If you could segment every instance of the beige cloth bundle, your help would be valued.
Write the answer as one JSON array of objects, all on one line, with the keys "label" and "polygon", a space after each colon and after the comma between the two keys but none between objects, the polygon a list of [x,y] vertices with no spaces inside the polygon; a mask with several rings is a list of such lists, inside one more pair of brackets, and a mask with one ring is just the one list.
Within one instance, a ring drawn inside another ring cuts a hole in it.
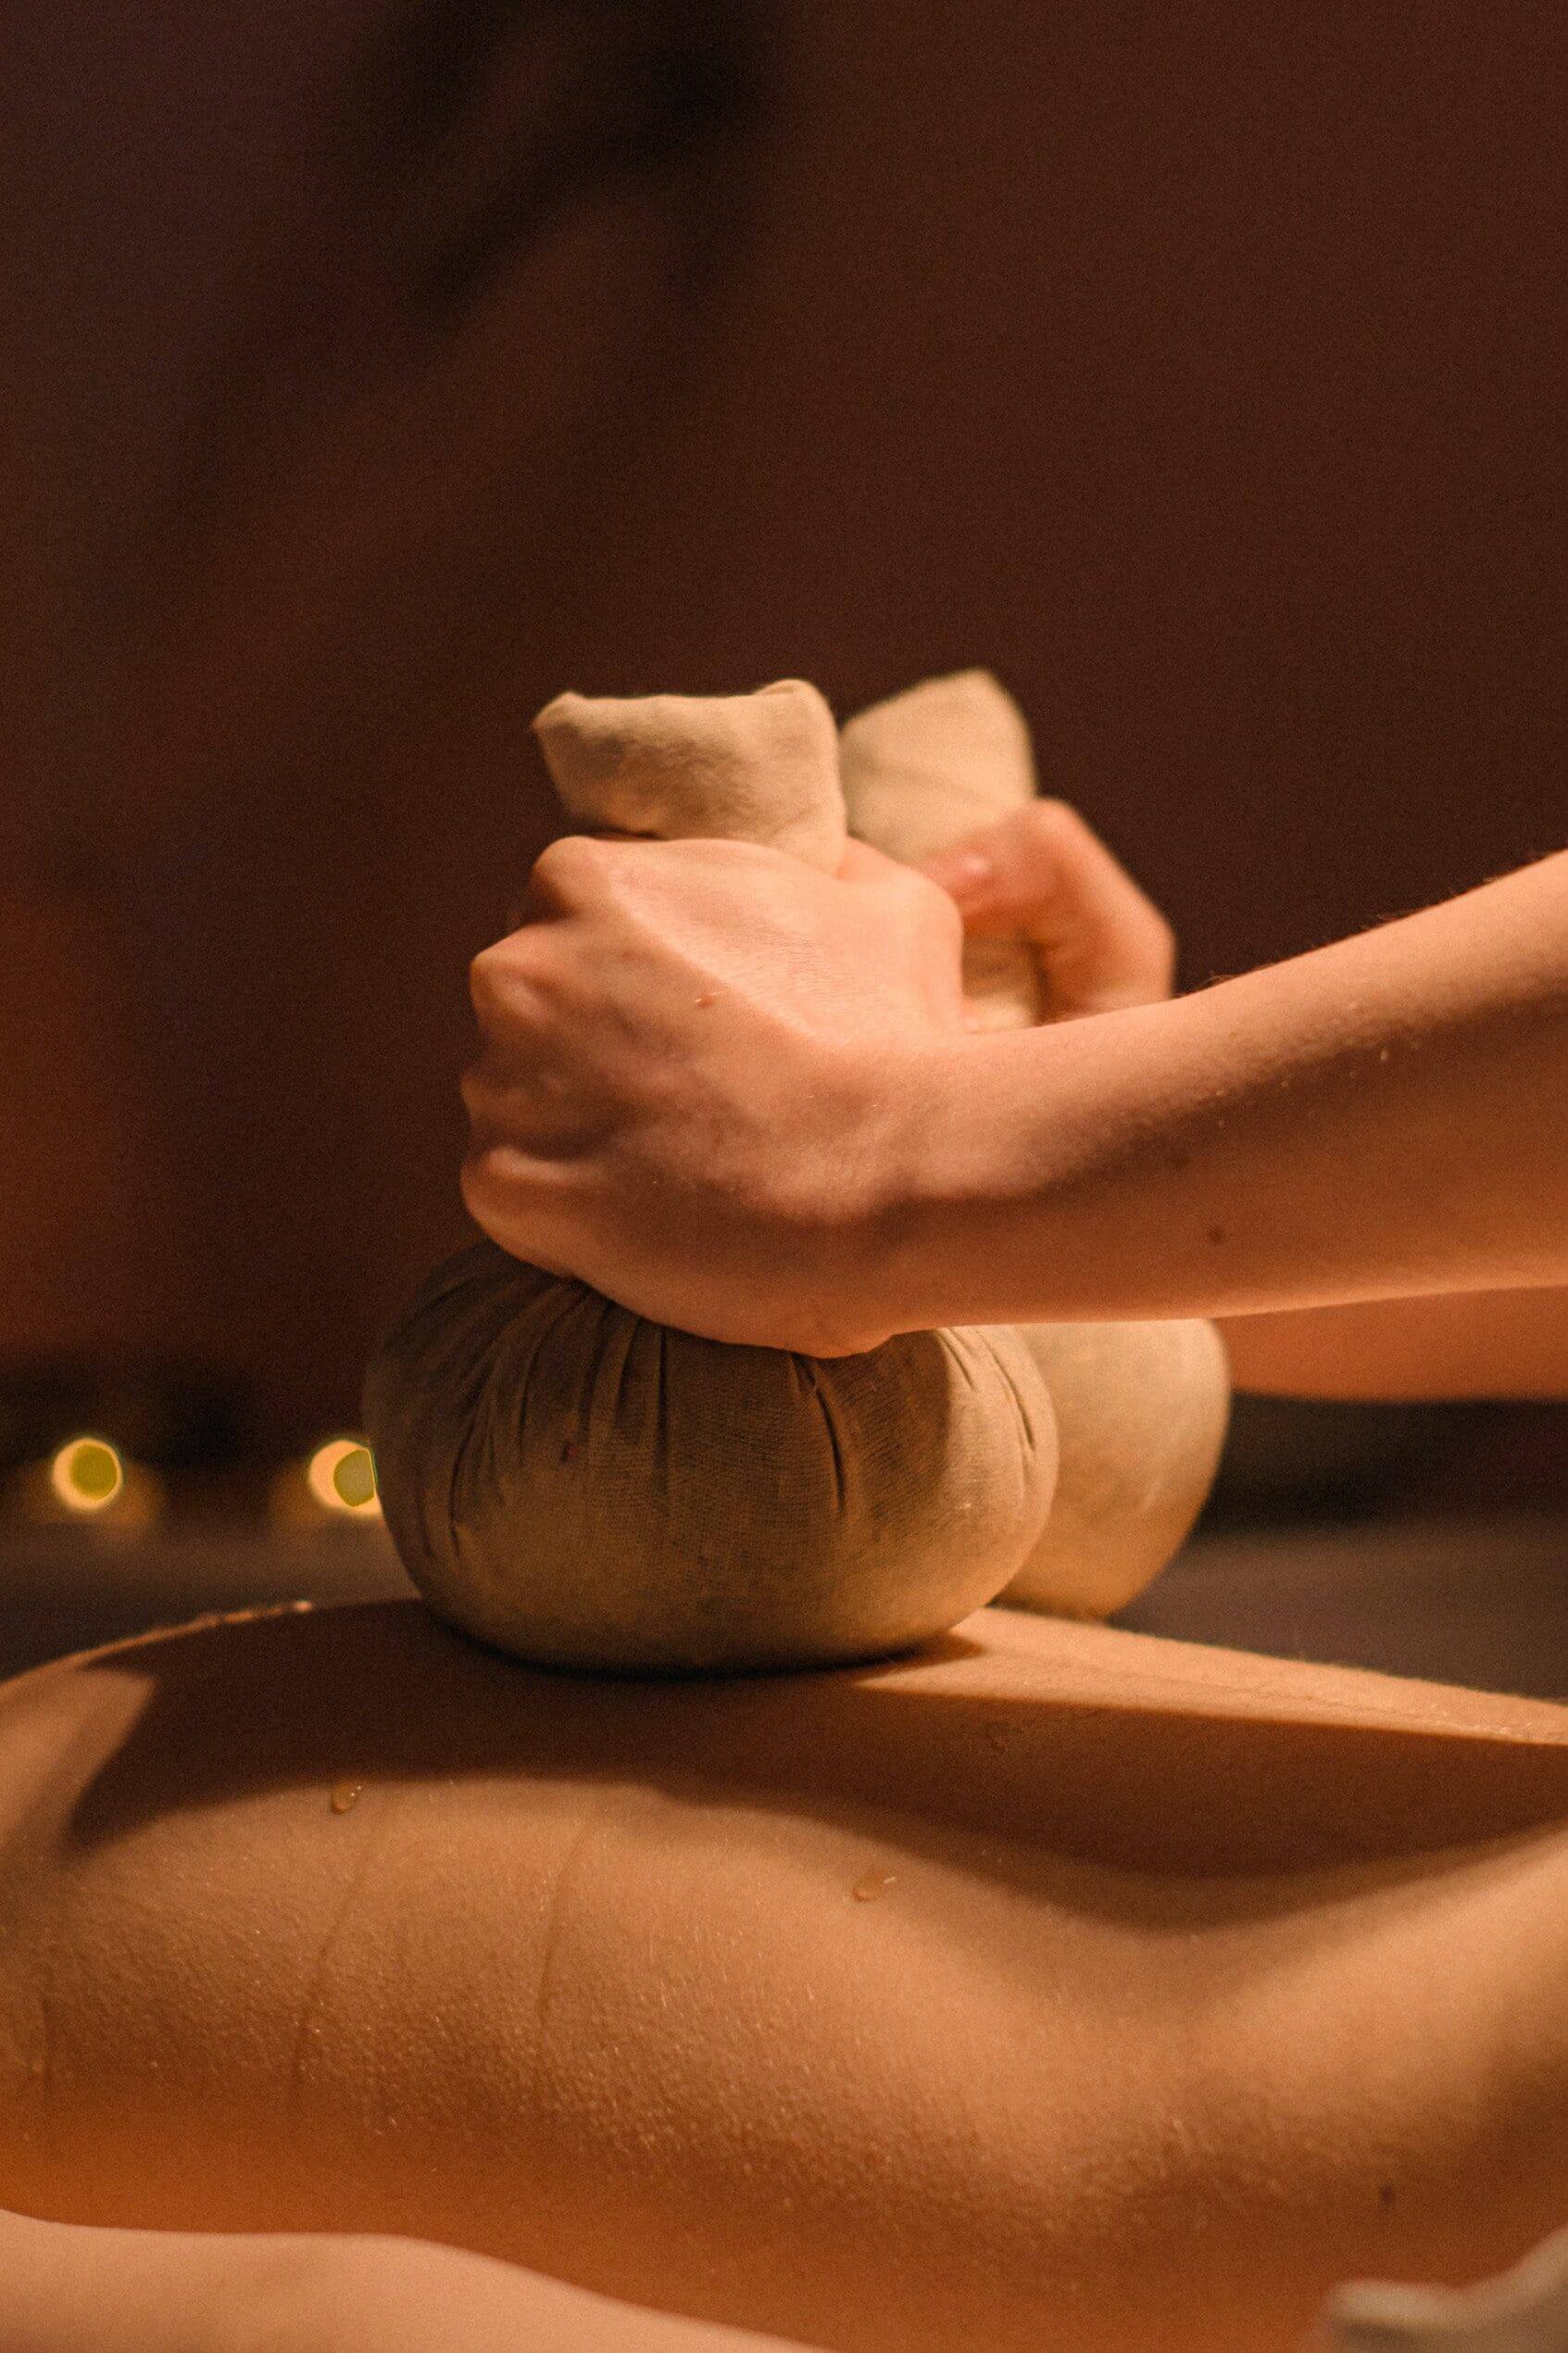
[{"label": "beige cloth bundle", "polygon": [[[365,1404],[387,1520],[408,1571],[435,1608],[471,1633],[535,1663],[603,1670],[715,1671],[834,1664],[912,1647],[995,1597],[1034,1549],[1047,1520],[1057,1463],[1050,1400],[1022,1340],[1008,1329],[905,1334],[863,1355],[829,1361],[709,1341],[646,1322],[578,1283],[539,1273],[485,1243],[437,1272],[370,1369]],[[834,721],[815,689],[790,681],[747,698],[612,702],[561,697],[536,724],[563,805],[584,825],[667,837],[716,834],[772,843],[833,872],[846,841]]]},{"label": "beige cloth bundle", "polygon": [[[1006,1595],[1017,1604],[1073,1616],[1108,1617],[1146,1587],[1185,1539],[1212,1484],[1228,1420],[1228,1367],[1220,1336],[1207,1321],[1025,1326],[1020,1333],[1052,1397],[1060,1440],[1060,1472],[1048,1524]],[[888,855],[914,863],[1011,814],[1035,798],[1036,783],[1028,727],[1013,700],[988,673],[972,672],[926,683],[853,719],[844,729],[840,757],[850,830]],[[1001,1028],[1035,1023],[1046,1008],[1041,975],[1027,943],[985,939],[965,945],[965,988],[985,1026]]]},{"label": "beige cloth bundle", "polygon": [[[578,1283],[539,1273],[484,1243],[437,1272],[370,1366],[365,1405],[388,1522],[408,1571],[439,1612],[483,1639],[536,1663],[610,1671],[715,1671],[834,1664],[896,1651],[942,1630],[1003,1591],[1033,1605],[1102,1615],[1135,1592],[1175,1548],[1208,1488],[1224,1422],[1224,1379],[1218,1341],[1206,1326],[995,1328],[903,1335],[861,1356],[826,1361],[703,1340],[646,1322]],[[1001,688],[977,673],[919,689],[853,722],[840,745],[825,702],[799,681],[734,698],[557,699],[535,723],[563,806],[583,825],[664,837],[721,835],[771,843],[832,872],[844,853],[846,792],[857,831],[891,853],[914,859],[1000,814],[1034,791],[1026,732]],[[1035,1018],[1039,984],[1027,949],[972,947],[966,982],[1010,1022]],[[1071,1441],[1055,1508],[1059,1421],[1065,1404]]]}]

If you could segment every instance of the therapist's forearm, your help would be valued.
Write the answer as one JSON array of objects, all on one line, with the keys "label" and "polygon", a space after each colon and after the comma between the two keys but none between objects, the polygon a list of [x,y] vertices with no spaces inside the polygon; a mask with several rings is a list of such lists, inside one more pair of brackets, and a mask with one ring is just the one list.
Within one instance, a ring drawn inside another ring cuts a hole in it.
[{"label": "therapist's forearm", "polygon": [[1556,857],[1433,910],[1182,1000],[1014,1035],[970,1038],[935,1051],[903,1184],[879,1237],[898,1323],[1253,1314],[1403,1295],[1568,1284],[1568,855]]}]

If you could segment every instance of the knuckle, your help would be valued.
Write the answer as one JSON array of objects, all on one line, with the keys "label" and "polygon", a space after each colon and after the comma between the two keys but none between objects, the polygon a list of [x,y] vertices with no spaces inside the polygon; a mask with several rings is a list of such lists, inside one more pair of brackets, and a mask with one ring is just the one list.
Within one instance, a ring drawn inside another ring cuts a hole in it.
[{"label": "knuckle", "polygon": [[931,936],[945,941],[962,940],[963,919],[956,901],[935,883],[913,867],[898,866],[889,875],[886,886],[903,914],[913,917]]},{"label": "knuckle", "polygon": [[620,870],[621,843],[581,835],[565,835],[554,841],[542,852],[531,870],[523,904],[531,915],[567,917],[592,910],[603,902],[608,886],[613,883]]},{"label": "knuckle", "polygon": [[469,967],[470,994],[475,1012],[483,1018],[506,1008],[515,996],[521,977],[515,935],[491,945],[473,957]]},{"label": "knuckle", "polygon": [[546,847],[535,862],[531,875],[535,888],[547,899],[572,899],[603,867],[606,846],[583,835],[562,836]]},{"label": "knuckle", "polygon": [[1033,802],[1023,815],[1022,823],[1030,834],[1049,844],[1070,837],[1076,841],[1098,840],[1085,819],[1073,804],[1059,797],[1045,796]]},{"label": "knuckle", "polygon": [[1124,887],[1113,905],[1119,930],[1129,949],[1152,964],[1174,953],[1174,931],[1158,904],[1128,878],[1123,878]]},{"label": "knuckle", "polygon": [[1147,940],[1151,953],[1165,958],[1173,957],[1176,947],[1176,934],[1172,924],[1155,903],[1146,899],[1144,902],[1144,919]]},{"label": "knuckle", "polygon": [[963,916],[958,905],[945,894],[929,886],[924,907],[924,919],[935,944],[956,954],[961,951],[965,936]]},{"label": "knuckle", "polygon": [[493,1121],[498,1091],[485,1061],[480,1060],[469,1065],[461,1074],[458,1083],[459,1093],[472,1126],[477,1130]]},{"label": "knuckle", "polygon": [[1067,801],[1049,798],[1035,801],[995,828],[986,845],[1005,890],[1022,901],[1058,899],[1065,892],[1071,895],[1098,846],[1084,820]]},{"label": "knuckle", "polygon": [[1168,991],[1173,981],[1177,963],[1178,943],[1174,928],[1151,903],[1147,912],[1144,951],[1148,970],[1162,988]]},{"label": "knuckle", "polygon": [[486,1212],[493,1197],[493,1186],[490,1151],[485,1147],[476,1147],[465,1155],[459,1170],[459,1187],[465,1205],[476,1223],[487,1227]]},{"label": "knuckle", "polygon": [[516,1037],[532,1033],[553,995],[557,979],[548,940],[527,929],[511,935],[482,951],[470,963],[470,995],[483,1038]]},{"label": "knuckle", "polygon": [[1175,966],[1175,937],[1165,916],[1076,808],[1062,799],[1047,798],[1034,804],[1027,813],[1034,840],[1067,860],[1066,884],[1097,930],[1153,971]]},{"label": "knuckle", "polygon": [[459,1172],[459,1189],[470,1216],[493,1239],[502,1242],[512,1227],[516,1188],[505,1149],[494,1141],[475,1142],[464,1158]]},{"label": "knuckle", "polygon": [[916,903],[924,901],[929,895],[944,900],[947,896],[915,866],[888,860],[881,876],[882,886],[895,898]]}]

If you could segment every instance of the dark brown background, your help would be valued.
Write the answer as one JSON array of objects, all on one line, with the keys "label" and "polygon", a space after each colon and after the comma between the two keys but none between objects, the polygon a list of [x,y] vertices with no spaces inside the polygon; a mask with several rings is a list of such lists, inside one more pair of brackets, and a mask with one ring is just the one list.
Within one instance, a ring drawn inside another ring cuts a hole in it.
[{"label": "dark brown background", "polygon": [[[466,958],[490,933],[546,821],[525,720],[556,689],[721,688],[804,673],[844,710],[945,665],[989,663],[1026,704],[1047,784],[1083,806],[1178,924],[1189,982],[1281,955],[1481,879],[1563,840],[1562,109],[1568,16],[1537,5],[1017,5],[848,0],[757,17],[760,102],[696,157],[594,184],[506,253],[454,322],[411,317],[405,291],[431,221],[464,212],[583,70],[618,74],[658,10],[591,9],[551,28],[546,74],[519,8],[436,171],[395,184],[345,143],[344,73],[381,29],[382,0],[132,13],[128,0],[21,0],[6,36],[0,211],[11,284],[7,721],[14,778],[0,877],[0,1351],[184,1349],[246,1376],[269,1441],[350,1415],[368,1337],[455,1232]],[[714,35],[690,7],[662,14],[696,48]]]}]

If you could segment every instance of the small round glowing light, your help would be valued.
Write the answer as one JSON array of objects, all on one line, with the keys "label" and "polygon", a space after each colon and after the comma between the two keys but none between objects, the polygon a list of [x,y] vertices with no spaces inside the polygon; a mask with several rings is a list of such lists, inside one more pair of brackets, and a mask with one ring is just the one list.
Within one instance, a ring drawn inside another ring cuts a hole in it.
[{"label": "small round glowing light", "polygon": [[56,1452],[49,1466],[50,1484],[56,1498],[69,1512],[88,1516],[102,1512],[116,1503],[125,1488],[125,1465],[116,1449],[106,1441],[87,1435],[70,1440]]},{"label": "small round glowing light", "polygon": [[315,1451],[306,1467],[306,1483],[312,1497],[322,1509],[334,1514],[365,1516],[379,1516],[381,1508],[376,1485],[373,1459],[368,1447],[358,1439],[340,1438],[327,1441]]}]

